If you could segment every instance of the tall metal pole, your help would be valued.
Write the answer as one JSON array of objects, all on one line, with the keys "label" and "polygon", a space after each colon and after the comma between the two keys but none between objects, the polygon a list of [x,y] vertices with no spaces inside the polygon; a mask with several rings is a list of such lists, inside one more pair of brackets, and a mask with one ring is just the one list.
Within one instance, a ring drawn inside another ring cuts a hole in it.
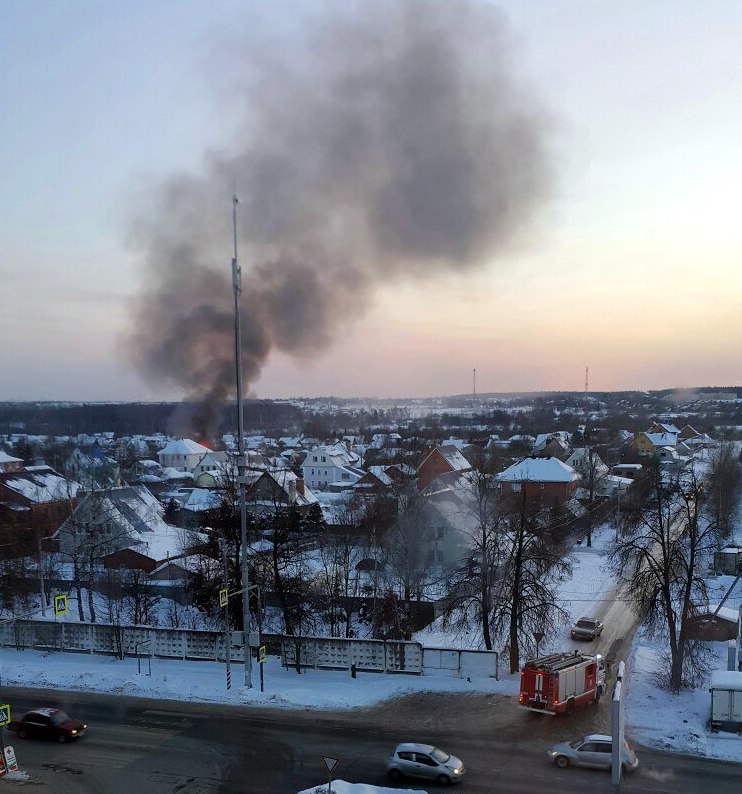
[{"label": "tall metal pole", "polygon": [[245,686],[252,689],[252,679],[251,672],[252,664],[249,638],[251,623],[249,604],[249,583],[246,496],[246,459],[244,445],[244,426],[242,396],[243,392],[242,379],[241,329],[239,299],[241,292],[241,269],[238,264],[236,215],[238,202],[237,196],[233,196],[233,218],[234,256],[232,260],[232,276],[234,299],[235,329],[235,352],[238,432],[238,455],[237,462],[240,505],[242,595],[245,667]]},{"label": "tall metal pole", "polygon": [[[226,686],[227,690],[231,689],[231,640],[229,610],[229,601],[228,596],[224,607],[225,627],[225,660]],[[228,569],[227,546],[227,540],[225,536],[220,534],[219,540],[222,553],[223,577],[223,588],[228,592],[229,584]]]}]

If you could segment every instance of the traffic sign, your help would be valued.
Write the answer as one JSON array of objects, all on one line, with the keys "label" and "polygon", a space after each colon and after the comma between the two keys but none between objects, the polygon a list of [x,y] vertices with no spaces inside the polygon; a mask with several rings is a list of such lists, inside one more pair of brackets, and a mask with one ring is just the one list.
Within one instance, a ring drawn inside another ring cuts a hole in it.
[{"label": "traffic sign", "polygon": [[266,647],[267,646],[263,645],[259,647],[258,652],[258,659],[259,663],[265,663],[266,661]]},{"label": "traffic sign", "polygon": [[54,598],[54,609],[55,615],[59,615],[66,614],[68,611],[67,595],[61,594],[63,595],[56,595]]},{"label": "traffic sign", "polygon": [[323,760],[328,771],[328,773],[332,773],[333,770],[338,763],[338,759],[323,756]]},{"label": "traffic sign", "polygon": [[17,771],[18,769],[16,757],[15,752],[13,746],[6,746],[4,749],[4,755],[5,763],[7,771]]},{"label": "traffic sign", "polygon": [[0,705],[0,726],[7,725],[11,720],[11,711],[9,703],[4,705]]},{"label": "traffic sign", "polygon": [[221,588],[219,591],[219,606],[222,608],[228,605],[228,588]]}]

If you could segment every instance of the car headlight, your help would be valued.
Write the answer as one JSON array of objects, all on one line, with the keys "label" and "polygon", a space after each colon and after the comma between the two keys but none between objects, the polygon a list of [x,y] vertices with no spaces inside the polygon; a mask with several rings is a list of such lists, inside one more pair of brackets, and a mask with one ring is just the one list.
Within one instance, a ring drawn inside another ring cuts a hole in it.
[{"label": "car headlight", "polygon": [[453,775],[457,775],[461,774],[461,769],[459,768],[454,768],[452,771]]},{"label": "car headlight", "polygon": [[78,734],[76,729],[72,729],[74,730],[71,730],[71,734],[74,735]]},{"label": "car headlight", "polygon": [[547,750],[547,755],[552,758],[556,757],[556,756],[558,753],[557,752],[553,750],[549,750],[548,752]]}]

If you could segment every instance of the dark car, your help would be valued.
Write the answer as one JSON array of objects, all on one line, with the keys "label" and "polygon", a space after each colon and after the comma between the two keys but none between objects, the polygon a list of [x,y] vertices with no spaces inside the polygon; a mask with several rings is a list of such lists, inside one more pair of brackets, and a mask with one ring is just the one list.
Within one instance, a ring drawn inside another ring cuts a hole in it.
[{"label": "dark car", "polygon": [[571,638],[577,640],[587,640],[591,641],[599,637],[603,630],[603,624],[595,618],[591,617],[581,617],[573,626],[571,630]]},{"label": "dark car", "polygon": [[79,720],[71,718],[64,710],[53,708],[37,708],[24,714],[19,720],[14,720],[9,723],[8,729],[16,732],[19,738],[36,738],[51,739],[61,742],[65,742],[80,738],[87,732],[88,725]]}]

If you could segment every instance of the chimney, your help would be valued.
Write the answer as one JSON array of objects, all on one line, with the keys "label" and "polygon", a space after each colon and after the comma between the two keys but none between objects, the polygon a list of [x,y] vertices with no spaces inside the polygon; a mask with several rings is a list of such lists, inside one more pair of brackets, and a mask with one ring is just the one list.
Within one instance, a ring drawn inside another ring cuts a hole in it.
[{"label": "chimney", "polygon": [[296,493],[304,497],[305,489],[305,483],[303,478],[296,478],[295,485]]},{"label": "chimney", "polygon": [[345,443],[348,454],[352,454],[352,442],[350,438],[345,438]]}]

